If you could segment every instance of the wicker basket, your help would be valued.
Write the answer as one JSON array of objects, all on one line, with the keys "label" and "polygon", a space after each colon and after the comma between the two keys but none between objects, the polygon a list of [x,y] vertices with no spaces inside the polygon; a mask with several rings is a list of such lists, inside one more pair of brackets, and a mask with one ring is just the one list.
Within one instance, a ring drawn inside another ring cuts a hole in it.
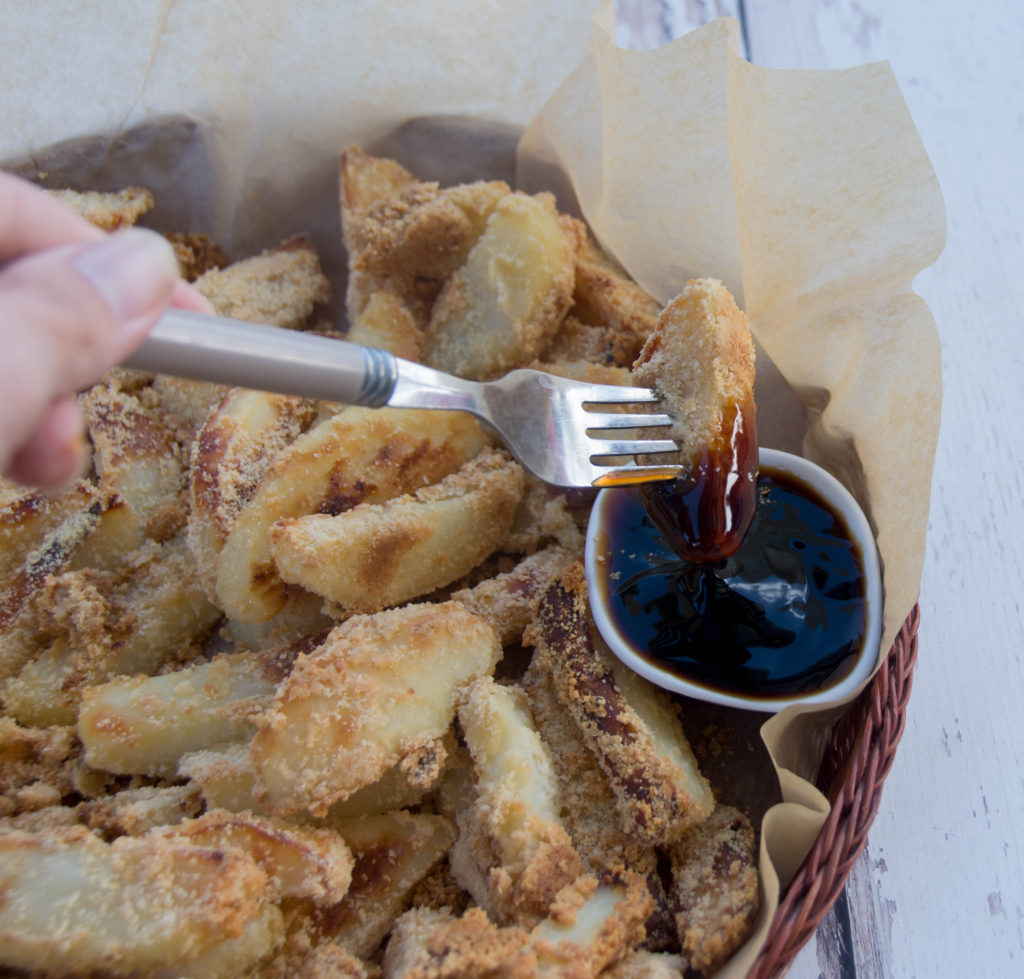
[{"label": "wicker basket", "polygon": [[905,724],[905,713],[917,651],[919,607],[915,606],[871,683],[833,727],[816,782],[833,805],[826,822],[800,869],[783,893],[766,942],[747,979],[768,979],[783,974],[837,899],[854,864],[862,852],[869,828],[876,814],[884,781],[889,771]]}]

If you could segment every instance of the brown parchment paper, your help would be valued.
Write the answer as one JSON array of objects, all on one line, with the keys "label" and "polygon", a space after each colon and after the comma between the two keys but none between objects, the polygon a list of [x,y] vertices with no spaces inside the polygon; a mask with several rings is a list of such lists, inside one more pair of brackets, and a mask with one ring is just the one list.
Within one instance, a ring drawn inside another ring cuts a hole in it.
[{"label": "brown parchment paper", "polygon": [[[616,48],[610,5],[594,16],[596,0],[521,4],[392,2],[209,4],[202,0],[145,0],[113,10],[74,0],[50,1],[7,9],[0,43],[0,104],[5,109],[0,151],[5,166],[51,186],[109,189],[141,182],[157,192],[156,228],[210,232],[236,258],[268,246],[297,231],[310,232],[341,292],[345,284],[336,202],[338,154],[350,143],[396,158],[426,179],[515,178],[526,190],[555,189],[561,206],[582,212],[605,247],[657,298],[667,301],[693,275],[724,279],[746,310],[758,343],[758,412],[762,443],[808,455],[838,476],[855,494],[873,521],[885,572],[886,610],[882,654],[918,597],[940,399],[939,347],[930,311],[910,289],[914,275],[937,258],[945,241],[944,211],[938,185],[892,74],[885,64],[836,72],[766,70],[738,57],[738,24],[725,18],[659,49],[640,52]],[[720,975],[743,976],[764,941],[780,890],[797,869],[828,813],[827,800],[811,785],[836,707],[788,710],[763,724],[760,715],[732,718],[744,738],[760,729],[779,780],[764,805],[761,840],[765,905],[759,930]],[[729,802],[744,800],[741,780],[732,782]]]}]

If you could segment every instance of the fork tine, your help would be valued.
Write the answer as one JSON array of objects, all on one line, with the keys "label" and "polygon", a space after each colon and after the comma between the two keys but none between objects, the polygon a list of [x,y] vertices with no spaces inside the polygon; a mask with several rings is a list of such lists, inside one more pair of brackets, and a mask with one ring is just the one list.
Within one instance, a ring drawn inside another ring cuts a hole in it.
[{"label": "fork tine", "polygon": [[589,431],[593,429],[620,429],[666,427],[672,424],[672,419],[667,415],[661,414],[615,413],[587,412],[585,416]]},{"label": "fork tine", "polygon": [[598,450],[592,453],[591,458],[612,455],[616,456],[641,454],[645,455],[678,452],[680,448],[676,442],[669,440],[645,440],[641,439],[629,440],[594,440],[594,445]]},{"label": "fork tine", "polygon": [[609,468],[600,474],[593,480],[592,485],[596,488],[632,485],[643,483],[676,479],[681,473],[683,467],[668,465],[641,465],[627,464],[616,468]]},{"label": "fork tine", "polygon": [[579,395],[584,403],[627,404],[631,403],[644,404],[652,404],[660,401],[660,396],[652,389],[627,386],[593,384],[593,385],[579,385]]}]

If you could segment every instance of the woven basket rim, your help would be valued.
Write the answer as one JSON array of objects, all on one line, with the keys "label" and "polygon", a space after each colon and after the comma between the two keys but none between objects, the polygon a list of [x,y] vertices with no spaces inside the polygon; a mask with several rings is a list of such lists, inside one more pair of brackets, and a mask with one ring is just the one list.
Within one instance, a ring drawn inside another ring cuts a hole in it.
[{"label": "woven basket rim", "polygon": [[783,974],[840,895],[853,866],[863,850],[869,828],[877,812],[883,787],[903,732],[916,657],[920,609],[915,605],[870,684],[832,727],[816,782],[831,803],[831,810],[807,857],[782,895],[766,941],[747,979],[769,979]]}]

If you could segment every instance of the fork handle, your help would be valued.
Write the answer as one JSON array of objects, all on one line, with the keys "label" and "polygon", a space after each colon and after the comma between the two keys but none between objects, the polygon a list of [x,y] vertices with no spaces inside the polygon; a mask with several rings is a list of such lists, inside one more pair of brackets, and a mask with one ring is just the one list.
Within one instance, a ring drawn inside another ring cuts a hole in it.
[{"label": "fork handle", "polygon": [[129,367],[191,379],[307,398],[378,408],[388,402],[398,377],[398,359],[388,352],[336,339],[171,308],[167,310],[139,348],[123,364]]}]

